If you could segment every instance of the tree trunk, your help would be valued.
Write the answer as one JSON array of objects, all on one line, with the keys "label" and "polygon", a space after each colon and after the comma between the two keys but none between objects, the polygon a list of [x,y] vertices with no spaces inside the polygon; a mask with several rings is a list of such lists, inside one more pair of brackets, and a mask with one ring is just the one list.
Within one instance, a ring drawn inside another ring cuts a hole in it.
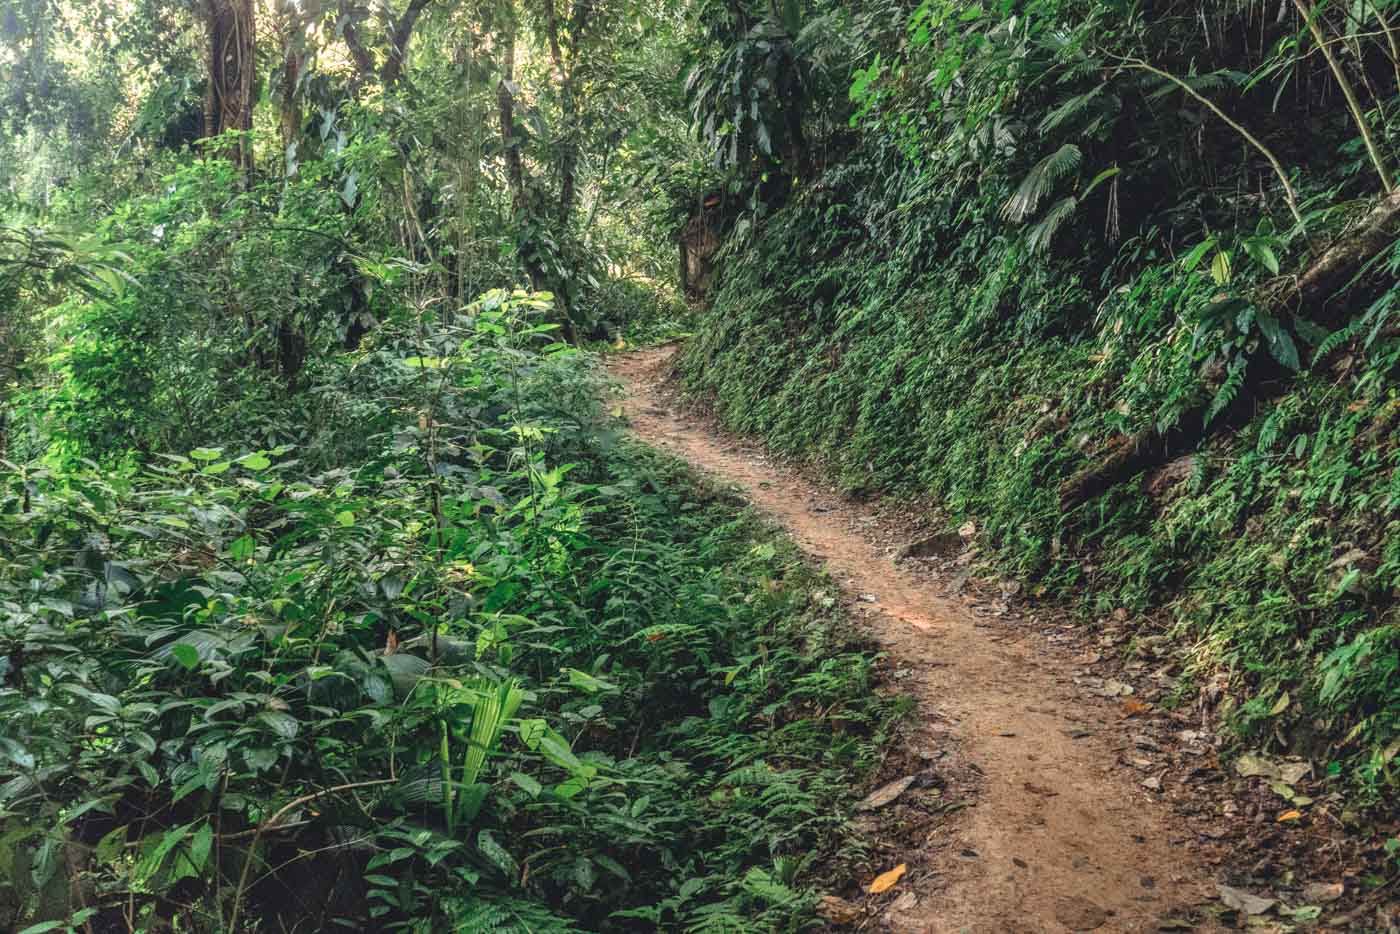
[{"label": "tree trunk", "polygon": [[366,15],[361,7],[352,7],[348,0],[341,0],[339,7],[340,31],[356,67],[353,85],[357,86],[372,78],[377,78],[385,89],[395,85],[401,78],[406,66],[408,49],[415,25],[432,0],[411,0],[403,15],[388,23],[389,44],[383,66],[377,69],[372,53],[359,34],[357,20]]},{"label": "tree trunk", "polygon": [[525,212],[526,204],[523,161],[514,121],[514,77],[516,36],[513,23],[502,39],[503,48],[500,80],[497,93],[498,110],[507,178],[515,211],[519,216]]},{"label": "tree trunk", "polygon": [[[250,131],[252,127],[252,87],[255,68],[255,17],[253,0],[205,0],[208,36],[208,85],[205,102],[204,133],[206,137],[215,137],[227,131]],[[244,138],[232,143],[214,147],[212,154],[232,161],[246,177],[254,167],[251,140]]]},{"label": "tree trunk", "polygon": [[[576,199],[578,151],[578,120],[574,88],[573,68],[565,63],[559,36],[559,24],[554,0],[545,0],[546,30],[555,79],[559,85],[562,116],[562,134],[559,144],[560,199],[558,209],[558,218],[561,225],[568,225]],[[579,40],[577,32],[582,28],[586,5],[581,4],[575,20],[575,46]]]},{"label": "tree trunk", "polygon": [[401,78],[406,62],[407,52],[413,29],[418,19],[432,0],[412,0],[403,15],[394,26],[391,33],[391,41],[387,59],[381,73],[381,80],[384,87],[392,87]]},{"label": "tree trunk", "polygon": [[516,43],[515,23],[511,22],[502,38],[501,80],[498,85],[497,98],[503,152],[515,223],[522,235],[517,237],[517,246],[533,290],[544,291],[549,289],[548,275],[532,248],[528,232],[531,222],[530,198],[527,190],[524,163],[520,147],[521,141],[514,120],[514,78]]},{"label": "tree trunk", "polygon": [[302,114],[299,100],[296,94],[296,89],[303,63],[303,55],[289,44],[286,52],[283,69],[279,120],[284,154],[296,141],[300,133],[302,121]]},{"label": "tree trunk", "polygon": [[[1204,400],[1182,415],[1174,426],[1162,433],[1150,428],[1114,443],[1107,454],[1098,462],[1066,480],[1060,487],[1061,508],[1067,512],[1136,474],[1163,464],[1198,446],[1216,432],[1242,424],[1253,414],[1258,404],[1287,391],[1287,372],[1264,351],[1256,352],[1247,367],[1241,395],[1224,415],[1208,425],[1204,423],[1210,400]],[[1368,264],[1392,246],[1400,235],[1400,189],[1383,197],[1352,233],[1330,246],[1296,279],[1296,287],[1280,289],[1259,301],[1281,320],[1306,311],[1310,320],[1329,331],[1341,326],[1354,303],[1348,302],[1329,308],[1327,303],[1363,273]]]}]

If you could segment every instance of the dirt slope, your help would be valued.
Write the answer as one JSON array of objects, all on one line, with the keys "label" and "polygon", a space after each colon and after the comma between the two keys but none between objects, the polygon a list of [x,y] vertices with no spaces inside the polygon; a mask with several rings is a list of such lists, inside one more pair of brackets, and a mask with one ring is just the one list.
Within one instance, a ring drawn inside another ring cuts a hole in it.
[{"label": "dirt slope", "polygon": [[610,367],[625,388],[621,408],[639,438],[741,488],[757,507],[777,521],[869,611],[869,629],[896,663],[913,672],[900,686],[918,698],[921,729],[952,734],[963,758],[983,774],[976,802],[951,827],[952,840],[929,834],[923,860],[910,853],[911,870],[872,919],[889,930],[917,932],[979,932],[1151,931],[1216,895],[1212,874],[1166,808],[1139,784],[1144,776],[1120,765],[1111,738],[1122,715],[1120,704],[1081,697],[1065,684],[1065,661],[1014,630],[991,630],[958,599],[899,566],[869,533],[880,521],[861,506],[839,499],[675,410],[660,384],[672,347],[620,355]]}]

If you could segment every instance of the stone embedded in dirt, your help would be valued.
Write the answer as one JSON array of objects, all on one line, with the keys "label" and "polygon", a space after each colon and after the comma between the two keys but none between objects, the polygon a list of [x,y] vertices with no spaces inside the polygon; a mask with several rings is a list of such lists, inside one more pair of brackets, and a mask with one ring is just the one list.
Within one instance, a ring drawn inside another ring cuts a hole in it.
[{"label": "stone embedded in dirt", "polygon": [[891,803],[903,794],[916,780],[917,776],[909,775],[887,784],[873,792],[859,802],[855,807],[855,811],[868,811],[875,810]]},{"label": "stone embedded in dirt", "polygon": [[896,554],[897,560],[904,560],[914,558],[932,558],[960,551],[964,540],[956,534],[945,533],[932,535],[908,543],[901,547]]},{"label": "stone embedded in dirt", "polygon": [[926,769],[914,776],[913,787],[920,788],[944,788],[947,784],[947,780],[935,770],[931,769]]},{"label": "stone embedded in dirt", "polygon": [[863,915],[862,908],[846,900],[834,895],[825,895],[818,900],[817,912],[820,917],[836,925],[851,925],[859,922]]},{"label": "stone embedded in dirt", "polygon": [[1133,687],[1123,682],[1112,679],[1106,679],[1100,692],[1104,696],[1109,697],[1126,696],[1134,693]]},{"label": "stone embedded in dirt", "polygon": [[1329,902],[1339,899],[1344,893],[1345,887],[1342,882],[1336,883],[1310,883],[1304,886],[1302,893],[1305,900],[1309,902]]},{"label": "stone embedded in dirt", "polygon": [[890,906],[890,911],[895,912],[902,912],[911,910],[917,906],[918,902],[918,897],[912,891],[906,891],[897,898]]},{"label": "stone embedded in dirt", "polygon": [[1055,919],[1073,932],[1093,931],[1107,923],[1110,916],[1108,911],[1081,896],[1058,898],[1055,909]]},{"label": "stone embedded in dirt", "polygon": [[1153,776],[1144,780],[1140,783],[1143,788],[1152,791],[1162,791],[1162,785],[1161,778],[1157,776]]},{"label": "stone embedded in dirt", "polygon": [[1254,895],[1248,892],[1225,885],[1220,883],[1217,887],[1221,901],[1228,907],[1250,916],[1262,915],[1267,912],[1276,904],[1276,900]]}]

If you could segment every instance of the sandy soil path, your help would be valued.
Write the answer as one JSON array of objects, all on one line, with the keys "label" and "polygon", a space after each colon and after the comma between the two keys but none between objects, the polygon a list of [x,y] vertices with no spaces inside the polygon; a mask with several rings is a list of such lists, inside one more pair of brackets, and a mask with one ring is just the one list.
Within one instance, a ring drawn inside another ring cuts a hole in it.
[{"label": "sandy soil path", "polygon": [[1066,688],[1061,659],[1028,637],[988,630],[963,603],[898,565],[866,532],[878,520],[863,507],[830,494],[676,408],[662,386],[673,347],[616,356],[609,367],[624,388],[620,406],[632,429],[642,440],[742,489],[753,505],[776,521],[852,595],[873,609],[866,620],[874,637],[892,657],[914,672],[901,686],[917,697],[920,720],[955,737],[961,755],[983,774],[977,802],[953,826],[954,840],[928,841],[936,849],[929,872],[911,873],[903,885],[915,894],[900,912],[883,911],[878,923],[891,930],[917,932],[1148,932],[1215,895],[1213,878],[1165,807],[1139,785],[1143,776],[1119,765],[1109,737],[1121,714],[1118,704],[1086,698]]}]

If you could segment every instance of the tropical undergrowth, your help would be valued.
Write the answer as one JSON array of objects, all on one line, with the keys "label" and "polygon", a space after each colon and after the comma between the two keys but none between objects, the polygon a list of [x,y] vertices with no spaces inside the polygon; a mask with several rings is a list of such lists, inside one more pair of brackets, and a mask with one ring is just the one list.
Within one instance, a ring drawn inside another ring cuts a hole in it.
[{"label": "tropical undergrowth", "polygon": [[[1400,411],[1392,384],[1400,341],[1392,322],[1398,254],[1392,245],[1352,276],[1327,313],[1280,303],[1291,263],[1301,268],[1355,224],[1370,165],[1355,130],[1302,94],[1286,99],[1269,86],[1302,74],[1290,20],[1256,20],[1253,4],[1221,12],[1202,28],[1240,43],[1202,46],[1166,6],[1043,2],[1019,11],[928,2],[910,6],[893,30],[867,29],[868,47],[851,60],[850,128],[823,138],[839,152],[816,170],[796,171],[791,194],[737,220],[722,254],[720,282],[681,362],[686,387],[735,428],[764,436],[777,451],[815,461],[851,491],[933,495],[954,527],[972,518],[991,569],[1030,582],[1027,593],[1071,598],[1091,621],[1119,608],[1148,611],[1175,636],[1180,654],[1164,704],[1225,695],[1221,714],[1249,743],[1309,755],[1349,790],[1372,800],[1393,795],[1400,741],[1400,652],[1394,596],[1400,583],[1400,459],[1393,439]],[[1128,437],[1194,437],[1176,453],[1076,501],[1064,496],[1065,484]],[[1222,101],[1289,163],[1291,180],[1280,182],[1237,133],[1201,102]],[[1379,127],[1394,95],[1385,86],[1374,103]]]},{"label": "tropical undergrowth", "polygon": [[812,880],[837,851],[855,777],[869,767],[900,708],[874,694],[874,655],[845,632],[836,606],[791,546],[743,512],[736,500],[622,439],[601,413],[586,356],[554,341],[547,296],[497,290],[460,312],[400,313],[354,351],[320,362],[314,391],[337,413],[357,399],[375,400],[321,430],[342,434],[353,459],[305,461],[293,442],[267,448],[224,445],[95,462],[77,452],[6,465],[0,486],[0,901],[6,929],[243,930],[295,927],[431,931],[796,930],[812,919]]}]

